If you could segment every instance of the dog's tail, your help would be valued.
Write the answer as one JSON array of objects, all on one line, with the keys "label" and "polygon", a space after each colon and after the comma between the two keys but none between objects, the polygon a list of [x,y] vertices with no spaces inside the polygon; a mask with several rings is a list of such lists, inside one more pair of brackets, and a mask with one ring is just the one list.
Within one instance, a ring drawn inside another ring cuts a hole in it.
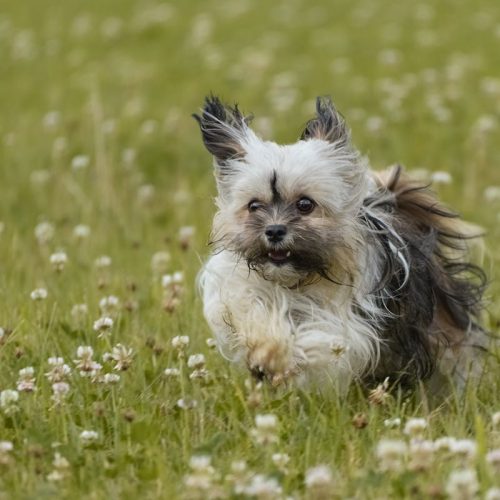
[{"label": "dog's tail", "polygon": [[[428,186],[411,179],[402,172],[399,166],[378,175],[377,181],[379,186],[377,193],[370,198],[369,205],[372,213],[382,213],[381,220],[385,221],[397,237],[397,241],[388,241],[392,235],[380,230],[376,235],[388,255],[395,252],[403,255],[407,263],[407,269],[392,269],[393,273],[385,273],[384,283],[380,284],[380,300],[384,301],[383,307],[391,312],[394,319],[386,325],[387,346],[392,352],[388,358],[399,360],[399,367],[391,367],[399,371],[405,371],[411,379],[427,378],[434,370],[437,358],[447,350],[459,352],[466,345],[486,342],[477,340],[481,331],[478,322],[486,280],[485,272],[478,266],[470,261],[470,244],[473,239],[481,236],[481,231],[461,221],[458,215],[442,205]],[[389,259],[395,261],[393,254]]]}]

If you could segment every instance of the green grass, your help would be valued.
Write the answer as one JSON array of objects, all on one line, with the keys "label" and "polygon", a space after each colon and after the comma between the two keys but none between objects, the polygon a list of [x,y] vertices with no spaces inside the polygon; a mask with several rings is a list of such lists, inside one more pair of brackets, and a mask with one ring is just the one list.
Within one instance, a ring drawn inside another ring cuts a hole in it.
[{"label": "green grass", "polygon": [[[232,368],[204,342],[210,335],[193,282],[206,254],[215,193],[210,161],[191,115],[211,90],[255,113],[255,128],[281,142],[293,142],[312,113],[315,95],[331,94],[351,125],[356,144],[377,169],[399,161],[411,169],[450,172],[452,184],[435,186],[444,200],[486,231],[483,262],[491,278],[483,324],[497,333],[500,320],[500,200],[485,197],[485,189],[500,185],[500,64],[500,5],[496,0],[411,3],[390,1],[242,1],[216,0],[173,2],[119,0],[6,1],[0,6],[0,223],[0,325],[7,333],[0,346],[0,390],[15,389],[19,369],[34,366],[37,392],[21,392],[15,414],[0,411],[0,440],[13,442],[13,450],[0,456],[0,498],[184,498],[189,494],[183,484],[192,455],[211,455],[215,485],[231,496],[228,477],[232,461],[246,460],[250,472],[276,478],[285,494],[307,498],[303,477],[311,466],[329,464],[335,483],[327,498],[419,498],[444,496],[449,473],[461,466],[458,459],[437,457],[428,470],[382,473],[374,450],[381,438],[407,439],[401,429],[389,430],[382,422],[389,417],[426,417],[430,423],[425,436],[432,440],[446,435],[477,440],[478,454],[469,466],[477,471],[481,495],[500,483],[484,453],[500,446],[500,429],[493,430],[490,416],[500,409],[499,368],[494,368],[479,388],[438,405],[429,403],[424,391],[407,398],[396,396],[384,406],[373,406],[356,386],[347,397],[324,398],[292,389],[278,392],[264,387],[258,405],[250,403],[245,373]],[[97,361],[118,342],[134,349],[133,363],[112,388],[80,376],[73,363],[78,345],[92,345]],[[160,277],[151,271],[151,257],[161,250],[172,254],[166,272],[184,271],[184,291],[174,312],[166,312]],[[66,404],[55,408],[47,376],[50,356],[62,356],[73,370]],[[210,379],[208,384],[190,380],[186,360],[179,360],[170,340],[178,334],[191,337],[187,354],[205,353]],[[122,305],[109,338],[99,339],[91,326],[100,317],[99,300],[116,294]],[[278,418],[278,443],[258,446],[251,435],[256,415],[270,413]],[[61,481],[49,481],[56,450],[70,462]],[[33,230],[43,220],[52,223],[56,232],[47,244],[38,244]],[[54,272],[49,255],[62,248],[70,259],[62,273]],[[177,234],[182,226],[194,226],[197,230],[188,250],[180,247]],[[73,305],[87,303],[89,316],[79,325],[71,315]],[[78,436],[85,429],[99,432],[99,441],[87,449]],[[271,458],[276,452],[289,454],[288,473],[279,470]],[[79,243],[72,234],[77,224],[89,225],[91,236]],[[88,155],[90,165],[77,171],[70,166],[75,155]],[[48,298],[37,303],[29,298],[32,289],[46,287]],[[96,269],[95,260],[105,254],[113,260],[108,269]],[[196,400],[196,409],[182,410],[176,404],[180,398]],[[363,414],[368,424],[362,430],[351,424],[356,414]],[[180,379],[165,379],[164,368],[180,368]]]}]

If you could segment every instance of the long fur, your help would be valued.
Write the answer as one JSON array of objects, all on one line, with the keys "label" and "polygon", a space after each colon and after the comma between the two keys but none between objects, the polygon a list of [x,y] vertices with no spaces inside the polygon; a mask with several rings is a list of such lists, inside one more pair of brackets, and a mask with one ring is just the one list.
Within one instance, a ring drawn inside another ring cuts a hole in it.
[{"label": "long fur", "polygon": [[[476,355],[463,356],[472,343],[484,344],[477,320],[486,279],[482,270],[469,262],[467,245],[470,235],[466,225],[437,201],[431,190],[405,177],[400,166],[381,174],[373,173],[352,144],[345,122],[328,98],[317,98],[317,116],[308,123],[299,142],[282,146],[258,139],[237,107],[225,107],[218,98],[208,97],[201,115],[197,116],[206,148],[213,154],[218,189],[217,208],[213,230],[214,252],[199,275],[205,315],[224,357],[246,365],[255,374],[276,384],[290,380],[303,385],[331,383],[342,389],[353,379],[364,381],[388,378],[407,386],[430,377],[443,359],[462,379],[472,363],[477,363]],[[283,241],[271,244],[264,234],[267,227],[276,223],[288,228]],[[315,210],[305,216],[297,211],[297,200],[305,196],[314,200]],[[272,251],[290,254],[284,263],[269,260]],[[256,210],[249,208],[252,201],[257,201]]]}]

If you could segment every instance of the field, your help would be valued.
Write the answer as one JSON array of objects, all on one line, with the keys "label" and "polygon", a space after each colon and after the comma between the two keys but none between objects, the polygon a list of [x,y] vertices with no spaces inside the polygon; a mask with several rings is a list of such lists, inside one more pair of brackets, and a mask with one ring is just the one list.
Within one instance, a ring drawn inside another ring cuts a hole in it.
[{"label": "field", "polygon": [[253,126],[266,138],[293,143],[314,111],[314,97],[330,93],[352,128],[355,143],[377,169],[398,162],[432,184],[444,200],[485,231],[484,243],[474,250],[490,277],[483,322],[492,332],[500,332],[500,5],[497,0],[432,2],[263,0],[107,1],[4,0],[0,10],[0,499],[82,498],[335,498],[370,499],[401,498],[500,499],[500,368],[493,366],[479,387],[434,404],[422,388],[412,395],[382,395],[377,402],[357,386],[346,396],[323,397],[297,390],[254,386],[244,371],[230,366],[211,345],[195,284],[196,275],[207,254],[215,190],[210,159],[191,114],[198,111],[206,94],[213,92],[255,114]]}]

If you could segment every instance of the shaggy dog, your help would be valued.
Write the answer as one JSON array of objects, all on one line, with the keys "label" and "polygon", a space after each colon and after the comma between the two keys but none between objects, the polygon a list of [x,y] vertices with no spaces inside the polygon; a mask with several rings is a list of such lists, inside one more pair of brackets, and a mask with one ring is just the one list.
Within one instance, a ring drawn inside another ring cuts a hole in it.
[{"label": "shaggy dog", "polygon": [[328,383],[344,389],[353,379],[365,383],[384,379],[410,386],[437,373],[463,380],[480,366],[479,352],[486,341],[477,321],[485,280],[483,270],[468,261],[467,241],[471,236],[466,225],[436,200],[431,190],[406,176],[399,166],[382,173],[373,172],[351,142],[350,132],[329,98],[317,98],[316,116],[307,123],[299,141],[287,146],[261,140],[249,127],[249,120],[237,108],[224,105],[216,96],[207,97],[201,114],[196,116],[206,148],[213,155],[218,194],[212,241],[215,249],[199,275],[205,315],[224,357],[247,366],[254,375],[276,385],[285,382],[321,387]]}]

